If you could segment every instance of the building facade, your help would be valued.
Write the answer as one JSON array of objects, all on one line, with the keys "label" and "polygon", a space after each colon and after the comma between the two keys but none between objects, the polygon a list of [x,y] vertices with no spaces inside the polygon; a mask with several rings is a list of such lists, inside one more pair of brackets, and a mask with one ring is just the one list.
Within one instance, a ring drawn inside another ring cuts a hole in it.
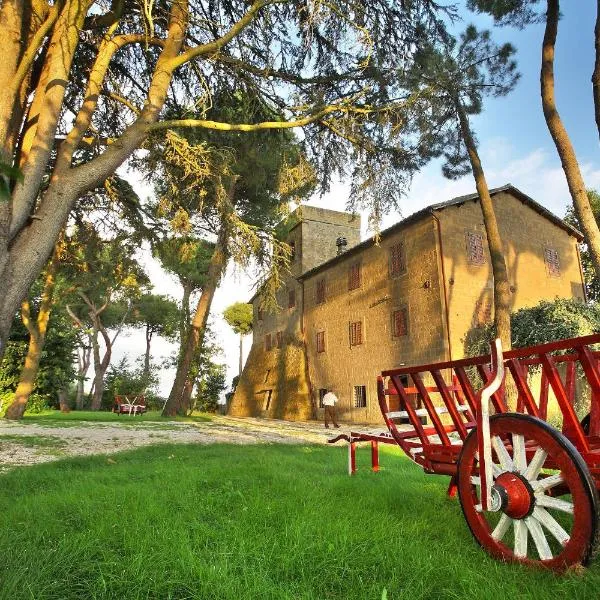
[{"label": "building facade", "polygon": [[[252,298],[255,313],[253,346],[230,406],[230,414],[291,419],[307,419],[321,416],[320,400],[326,389],[333,389],[339,398],[340,419],[351,422],[379,422],[381,418],[376,395],[376,377],[383,369],[463,358],[468,330],[493,319],[493,278],[480,204],[475,193],[425,208],[381,233],[378,244],[371,239],[359,243],[360,220],[349,214],[304,207],[298,225],[290,231],[289,242],[294,252],[291,276],[279,293],[280,310],[277,314],[261,315],[258,297]],[[514,187],[509,185],[491,191],[505,252],[512,294],[512,310],[537,304],[542,299],[585,297],[578,247],[581,234]],[[339,246],[344,237],[348,245]]]}]

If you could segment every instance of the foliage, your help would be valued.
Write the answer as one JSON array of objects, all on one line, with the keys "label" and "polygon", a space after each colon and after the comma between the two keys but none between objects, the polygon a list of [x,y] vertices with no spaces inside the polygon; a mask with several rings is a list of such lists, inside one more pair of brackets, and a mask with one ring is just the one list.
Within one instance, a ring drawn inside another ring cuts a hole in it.
[{"label": "foliage", "polygon": [[[520,309],[511,315],[512,348],[527,347],[557,340],[566,339],[600,332],[600,305],[593,303],[584,303],[576,299],[556,299],[552,301],[542,301],[534,307]],[[469,332],[465,341],[465,356],[475,356],[489,353],[489,346],[494,336],[493,325],[489,324],[484,326],[476,327]]]},{"label": "foliage", "polygon": [[[521,28],[528,24],[535,23],[542,21],[544,16],[543,8],[546,3],[541,0],[468,0],[467,4],[470,9],[482,13],[486,13],[493,17],[495,22],[499,25],[505,25]],[[535,8],[541,4],[541,9]]]},{"label": "foliage", "polygon": [[[585,282],[587,295],[589,300],[597,301],[600,300],[600,282],[596,276],[591,254],[585,242],[580,245],[581,264]],[[600,193],[594,190],[587,190],[587,194],[595,220],[600,226]],[[576,214],[573,205],[569,205],[564,220],[571,225],[581,231],[582,227]]]},{"label": "foliage", "polygon": [[131,366],[127,357],[123,357],[118,364],[110,366],[106,374],[105,385],[102,401],[102,408],[110,410],[114,404],[116,395],[143,394],[146,398],[147,405],[150,409],[154,410],[162,408],[162,401],[157,394],[158,377],[155,371],[151,370],[147,376],[144,372],[143,365]]},{"label": "foliage", "polygon": [[180,317],[180,311],[177,303],[166,296],[148,293],[140,296],[135,302],[127,321],[128,325],[145,328],[149,334],[157,334],[168,339],[173,339],[177,336]]},{"label": "foliage", "polygon": [[240,302],[236,302],[225,309],[223,313],[224,319],[236,334],[246,335],[252,331],[253,323],[253,308],[252,304]]},{"label": "foliage", "polygon": [[177,276],[181,284],[192,292],[202,288],[205,284],[209,261],[214,251],[214,243],[188,235],[165,238],[153,244],[153,253],[160,261],[163,268]]},{"label": "foliage", "polygon": [[219,400],[222,394],[227,387],[225,382],[226,374],[226,366],[224,365],[211,362],[203,370],[197,381],[196,394],[194,401],[194,409],[199,411],[212,413],[217,411]]},{"label": "foliage", "polygon": [[[57,392],[62,389],[66,389],[75,377],[75,373],[73,365],[75,358],[76,336],[69,319],[61,309],[51,311],[46,338],[40,361],[40,365],[33,392],[35,397],[30,398],[28,405],[28,411],[35,410],[36,405],[40,410],[44,406],[52,407],[58,405],[58,399]],[[18,384],[29,341],[29,334],[19,318],[15,318],[10,337],[0,369],[0,395],[9,392],[14,392]],[[33,304],[38,300],[34,299]]]}]

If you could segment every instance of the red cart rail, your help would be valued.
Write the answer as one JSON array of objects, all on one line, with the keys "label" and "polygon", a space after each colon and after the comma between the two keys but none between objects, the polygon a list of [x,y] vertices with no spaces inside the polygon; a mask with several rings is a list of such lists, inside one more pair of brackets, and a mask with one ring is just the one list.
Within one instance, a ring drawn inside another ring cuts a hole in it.
[{"label": "red cart rail", "polygon": [[[397,443],[409,457],[428,473],[450,475],[450,494],[457,489],[465,518],[478,543],[495,558],[541,566],[559,571],[587,562],[591,556],[596,537],[600,480],[600,355],[590,347],[600,342],[599,334],[500,353],[493,348],[492,354],[468,359],[383,371],[377,383],[379,405],[388,430],[385,434],[351,434],[345,437],[352,445],[360,441],[371,441],[375,453],[377,442]],[[589,397],[589,413],[580,422],[575,409],[578,389]],[[515,388],[516,412],[509,412],[506,403],[507,377]],[[555,427],[548,423],[550,400],[556,402]],[[397,424],[407,418],[411,424],[409,430],[404,430]],[[532,373],[537,373],[537,385],[532,383]]]}]

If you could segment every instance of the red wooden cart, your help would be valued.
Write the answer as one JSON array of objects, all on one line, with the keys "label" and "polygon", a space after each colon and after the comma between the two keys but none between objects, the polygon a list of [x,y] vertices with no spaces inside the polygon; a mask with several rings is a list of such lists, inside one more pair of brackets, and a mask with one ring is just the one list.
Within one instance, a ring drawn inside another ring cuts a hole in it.
[{"label": "red wooden cart", "polygon": [[[599,334],[501,353],[498,340],[490,355],[449,362],[384,371],[378,379],[378,399],[387,428],[386,432],[373,434],[353,433],[330,440],[345,439],[350,442],[350,472],[354,470],[354,447],[357,442],[371,442],[374,471],[378,469],[377,445],[381,442],[398,444],[408,456],[428,473],[450,475],[449,495],[458,494],[465,519],[477,542],[493,557],[562,571],[589,561],[596,541],[600,479],[600,354],[589,347],[600,342]],[[505,376],[509,372],[516,389],[516,412],[508,412],[505,400]],[[575,411],[576,399],[589,398],[589,413],[580,422]],[[558,407],[551,419],[555,426],[548,423],[550,403]],[[401,426],[399,422],[408,419],[410,427]]]}]

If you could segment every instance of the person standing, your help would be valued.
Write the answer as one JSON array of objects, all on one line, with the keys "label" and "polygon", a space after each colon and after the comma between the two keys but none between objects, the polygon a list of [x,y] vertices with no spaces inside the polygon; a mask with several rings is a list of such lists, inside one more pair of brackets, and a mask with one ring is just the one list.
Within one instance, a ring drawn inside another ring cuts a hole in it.
[{"label": "person standing", "polygon": [[333,424],[336,428],[339,428],[339,424],[337,423],[336,410],[336,405],[338,401],[337,397],[330,388],[323,397],[322,403],[324,407],[325,411],[325,428],[329,428],[329,420],[331,420]]}]

